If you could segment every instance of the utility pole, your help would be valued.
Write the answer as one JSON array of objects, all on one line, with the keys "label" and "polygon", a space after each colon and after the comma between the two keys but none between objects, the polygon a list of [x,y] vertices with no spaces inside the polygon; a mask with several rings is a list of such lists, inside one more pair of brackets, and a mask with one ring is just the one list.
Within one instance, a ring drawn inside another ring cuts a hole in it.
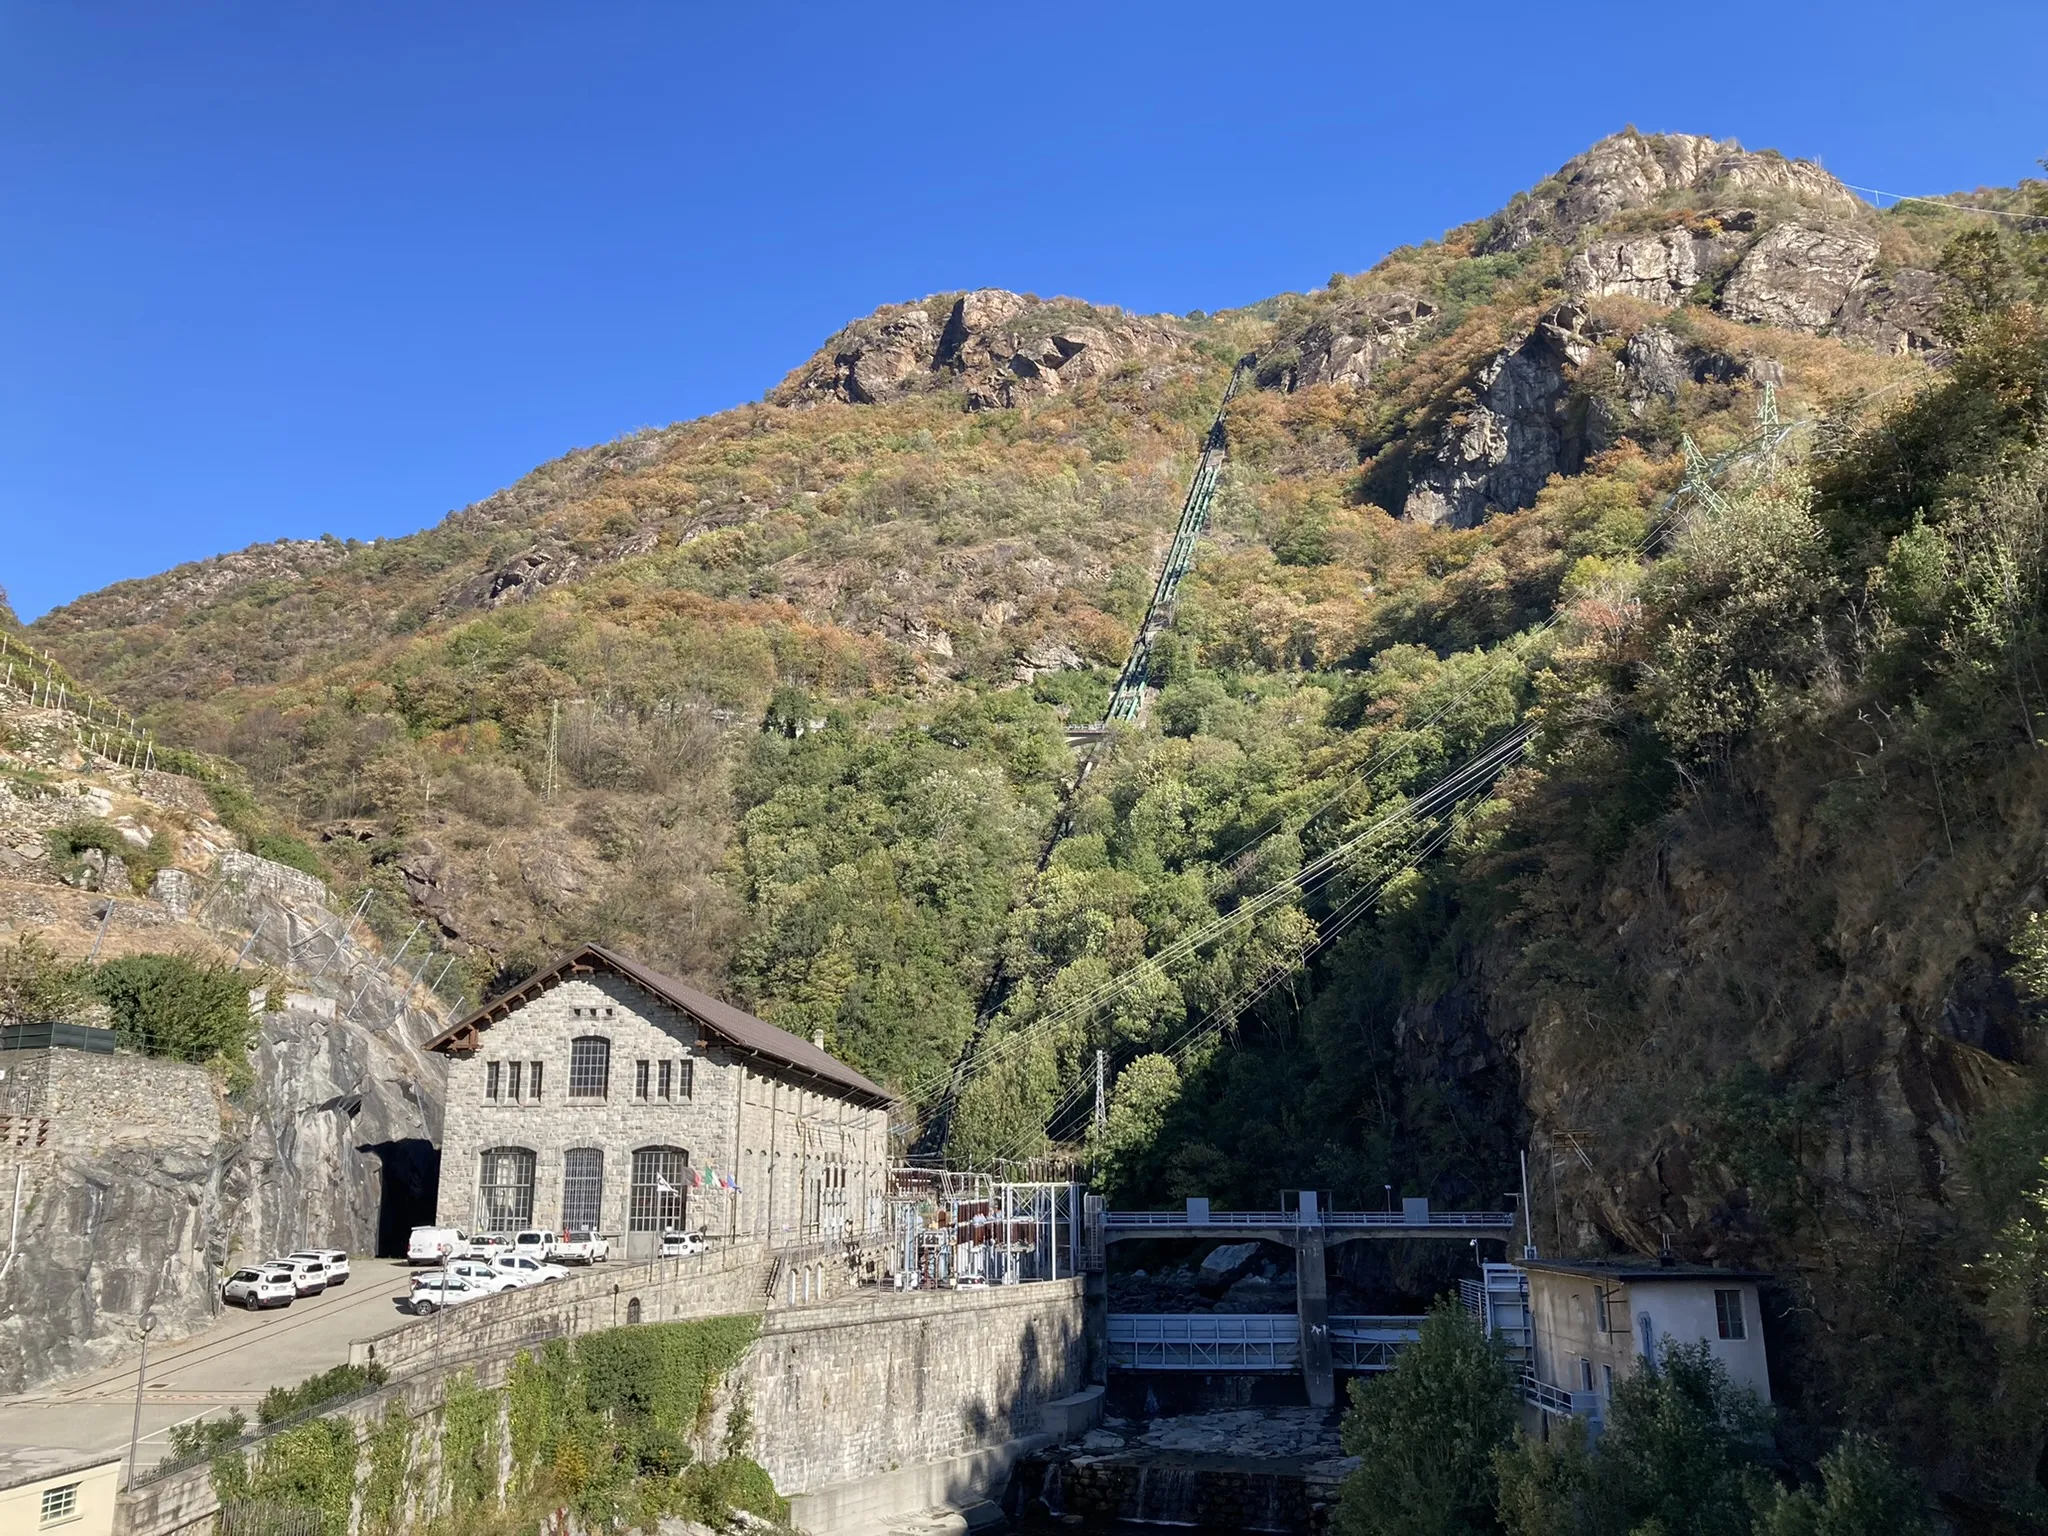
[{"label": "utility pole", "polygon": [[560,699],[551,700],[551,715],[547,746],[543,793],[551,799],[555,793],[558,757],[558,737],[560,717]]},{"label": "utility pole", "polygon": [[1098,1048],[1095,1053],[1095,1070],[1093,1128],[1098,1138],[1106,1129],[1106,1049]]}]

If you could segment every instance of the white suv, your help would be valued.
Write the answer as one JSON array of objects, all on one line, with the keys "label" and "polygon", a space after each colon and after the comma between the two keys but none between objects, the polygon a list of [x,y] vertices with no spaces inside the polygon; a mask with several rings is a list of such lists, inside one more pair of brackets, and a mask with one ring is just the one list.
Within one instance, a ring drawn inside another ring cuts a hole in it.
[{"label": "white suv", "polygon": [[331,1288],[345,1284],[351,1273],[347,1252],[342,1250],[322,1249],[296,1251],[286,1257],[291,1260],[314,1260],[320,1262],[325,1268],[327,1286]]},{"label": "white suv", "polygon": [[409,1305],[415,1315],[428,1316],[442,1309],[481,1299],[495,1293],[482,1282],[451,1274],[444,1279],[439,1273],[417,1276],[411,1292]]},{"label": "white suv", "polygon": [[[472,1259],[450,1260],[445,1269],[446,1275],[481,1287],[485,1291],[490,1293],[517,1288],[520,1282],[513,1275],[501,1272],[485,1261]],[[438,1285],[441,1269],[414,1274],[411,1282],[415,1293],[424,1285]]]},{"label": "white suv", "polygon": [[321,1259],[307,1255],[295,1255],[267,1260],[262,1267],[286,1270],[292,1274],[297,1296],[303,1297],[320,1294],[327,1288],[327,1267]]},{"label": "white suv", "polygon": [[518,1286],[525,1287],[567,1278],[568,1270],[560,1265],[539,1261],[523,1255],[510,1253],[497,1256],[491,1262],[491,1267],[502,1274],[510,1276]]},{"label": "white suv", "polygon": [[295,1277],[291,1270],[273,1265],[238,1269],[222,1284],[223,1303],[240,1305],[250,1310],[289,1306],[298,1294]]}]

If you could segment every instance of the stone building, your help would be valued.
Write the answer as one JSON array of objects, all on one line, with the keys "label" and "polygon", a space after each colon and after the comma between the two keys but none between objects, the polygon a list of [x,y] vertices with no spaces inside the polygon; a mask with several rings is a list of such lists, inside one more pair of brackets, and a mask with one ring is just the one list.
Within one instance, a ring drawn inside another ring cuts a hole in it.
[{"label": "stone building", "polygon": [[556,961],[428,1042],[450,1061],[437,1220],[469,1231],[594,1230],[624,1238],[627,1257],[645,1257],[669,1228],[792,1244],[882,1228],[889,1154],[889,1093],[820,1048],[691,987],[593,944]]},{"label": "stone building", "polygon": [[1527,1276],[1527,1304],[1533,1350],[1530,1370],[1544,1408],[1554,1403],[1560,1409],[1602,1421],[1615,1386],[1648,1360],[1657,1359],[1668,1341],[1691,1345],[1704,1342],[1738,1385],[1750,1387],[1765,1404],[1771,1400],[1757,1273],[1655,1259],[1529,1259],[1519,1265]]}]

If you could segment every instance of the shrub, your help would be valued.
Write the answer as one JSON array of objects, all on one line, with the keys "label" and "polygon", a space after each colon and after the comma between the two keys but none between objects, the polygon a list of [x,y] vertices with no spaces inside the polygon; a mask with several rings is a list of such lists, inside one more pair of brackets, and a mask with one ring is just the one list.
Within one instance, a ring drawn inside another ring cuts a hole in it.
[{"label": "shrub", "polygon": [[1417,1340],[1402,1352],[1395,1369],[1374,1379],[1354,1381],[1342,1436],[1346,1451],[1361,1458],[1359,1467],[1345,1480],[1333,1523],[1341,1536],[1451,1536],[1494,1529],[1495,1455],[1513,1435],[1516,1411],[1514,1372],[1502,1350],[1452,1298],[1445,1298],[1430,1313]]},{"label": "shrub", "polygon": [[265,1425],[276,1423],[323,1403],[353,1395],[366,1389],[381,1385],[389,1378],[384,1366],[372,1363],[362,1366],[343,1364],[308,1378],[294,1387],[274,1387],[267,1392],[258,1407],[258,1423]]},{"label": "shrub", "polygon": [[55,827],[45,834],[46,843],[61,875],[73,877],[86,867],[83,855],[93,849],[108,858],[121,858],[127,870],[130,886],[136,894],[146,893],[156,873],[169,863],[167,839],[159,838],[146,848],[131,844],[114,825],[99,819],[83,819]]},{"label": "shrub", "polygon": [[0,950],[0,1024],[65,1020],[77,1014],[94,1000],[85,967],[62,959],[40,934],[32,931],[21,934],[13,946]]},{"label": "shrub", "polygon": [[172,1426],[168,1433],[168,1452],[162,1467],[183,1466],[212,1458],[236,1443],[247,1429],[247,1420],[240,1410],[231,1410],[219,1419],[201,1419]]},{"label": "shrub", "polygon": [[169,954],[139,954],[108,961],[92,973],[91,988],[110,1010],[112,1024],[123,1044],[147,1054],[179,1061],[220,1064],[234,1077],[247,1075],[246,1049],[254,1030],[245,978],[230,966]]}]

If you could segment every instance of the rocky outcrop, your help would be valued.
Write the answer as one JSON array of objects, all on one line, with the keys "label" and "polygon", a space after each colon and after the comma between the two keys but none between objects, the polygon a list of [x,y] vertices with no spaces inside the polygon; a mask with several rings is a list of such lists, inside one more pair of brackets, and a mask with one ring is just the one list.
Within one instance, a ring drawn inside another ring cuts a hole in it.
[{"label": "rocky outcrop", "polygon": [[1567,417],[1568,371],[1590,358],[1595,343],[1583,330],[1587,317],[1583,307],[1567,304],[1549,313],[1521,344],[1496,354],[1471,381],[1471,407],[1449,417],[1412,472],[1401,514],[1406,518],[1462,528],[1475,526],[1492,512],[1530,506],[1552,473],[1573,473],[1584,461],[1586,445]]},{"label": "rocky outcrop", "polygon": [[1744,211],[1714,222],[1710,230],[1679,227],[1648,234],[1595,240],[1569,260],[1565,273],[1567,288],[1586,299],[1616,295],[1668,307],[1684,302],[1699,282],[1715,275],[1755,226],[1755,215]]},{"label": "rocky outcrop", "polygon": [[159,1341],[189,1335],[216,1315],[222,1265],[308,1245],[343,1247],[360,1254],[396,1251],[410,1225],[431,1219],[437,1186],[443,1063],[419,1049],[439,1024],[368,951],[333,946],[339,920],[305,893],[308,876],[243,855],[235,879],[215,882],[208,915],[254,933],[247,959],[301,976],[258,1021],[248,1090],[230,1096],[210,1069],[124,1053],[101,1055],[66,1049],[11,1054],[0,1077],[0,1115],[9,1115],[7,1144],[0,1147],[0,1200],[19,1203],[7,1222],[17,1241],[0,1266],[0,1391],[20,1391],[53,1376],[102,1365],[130,1347],[143,1316],[153,1315]]},{"label": "rocky outcrop", "polygon": [[1735,320],[1816,334],[1828,327],[1870,270],[1879,249],[1875,239],[1858,231],[1843,229],[1826,230],[1798,223],[1784,223],[1768,231],[1744,254],[1721,292],[1718,308]]},{"label": "rocky outcrop", "polygon": [[936,388],[963,389],[969,409],[999,408],[1057,395],[1081,381],[1102,378],[1133,360],[1151,363],[1169,359],[1186,347],[1189,337],[1171,322],[1135,317],[1066,300],[1046,301],[997,289],[983,289],[956,296],[885,308],[843,329],[768,397],[773,404],[796,405],[828,399],[869,405]]},{"label": "rocky outcrop", "polygon": [[1541,239],[1567,243],[1620,213],[1652,207],[1680,194],[1743,203],[1768,195],[1793,198],[1804,205],[1847,215],[1863,207],[1850,191],[1819,166],[1770,152],[1751,153],[1735,141],[1688,135],[1642,135],[1630,131],[1600,141],[1529,193],[1518,195],[1494,220],[1479,245],[1482,253],[1514,251]]},{"label": "rocky outcrop", "polygon": [[1894,354],[1936,352],[1943,344],[1939,334],[1937,278],[1932,272],[1910,268],[1887,268],[1881,264],[1859,281],[1832,319],[1828,333],[1863,343],[1877,351]]},{"label": "rocky outcrop", "polygon": [[1283,337],[1278,348],[1280,359],[1270,372],[1262,369],[1259,382],[1289,390],[1323,384],[1362,386],[1370,384],[1382,365],[1401,354],[1438,312],[1436,305],[1415,296],[1399,292],[1376,294],[1335,306],[1308,323],[1290,343]]}]

